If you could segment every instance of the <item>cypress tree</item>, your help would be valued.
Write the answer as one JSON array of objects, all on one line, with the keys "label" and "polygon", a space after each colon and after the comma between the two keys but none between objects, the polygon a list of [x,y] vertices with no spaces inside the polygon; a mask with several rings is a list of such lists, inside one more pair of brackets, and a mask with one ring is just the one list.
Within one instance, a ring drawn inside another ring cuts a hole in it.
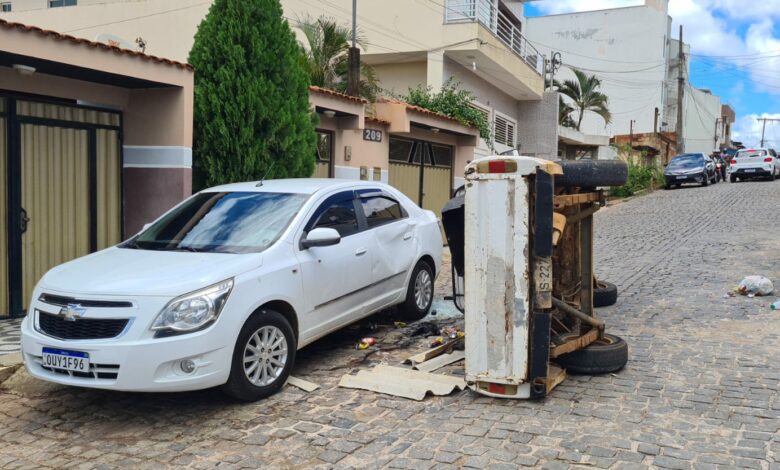
[{"label": "cypress tree", "polygon": [[302,65],[302,52],[290,27],[282,16],[283,12],[279,0],[215,0],[198,29],[189,59],[195,70],[194,132],[194,170],[196,187],[209,186],[232,182],[257,180],[262,178],[307,177],[313,175],[316,149],[315,118],[310,110],[308,99],[308,76]]}]

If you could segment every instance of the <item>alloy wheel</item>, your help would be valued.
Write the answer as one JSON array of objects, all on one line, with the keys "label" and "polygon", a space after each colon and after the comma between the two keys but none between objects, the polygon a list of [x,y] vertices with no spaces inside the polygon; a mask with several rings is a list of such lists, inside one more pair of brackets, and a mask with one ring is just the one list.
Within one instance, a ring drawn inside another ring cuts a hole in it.
[{"label": "alloy wheel", "polygon": [[431,300],[433,288],[431,276],[427,270],[421,269],[416,276],[414,287],[414,293],[416,306],[421,310],[427,309]]},{"label": "alloy wheel", "polygon": [[273,383],[282,373],[286,365],[288,356],[287,341],[282,331],[275,326],[268,325],[262,327],[250,336],[245,347],[243,357],[243,366],[246,377],[254,386],[267,386]]}]

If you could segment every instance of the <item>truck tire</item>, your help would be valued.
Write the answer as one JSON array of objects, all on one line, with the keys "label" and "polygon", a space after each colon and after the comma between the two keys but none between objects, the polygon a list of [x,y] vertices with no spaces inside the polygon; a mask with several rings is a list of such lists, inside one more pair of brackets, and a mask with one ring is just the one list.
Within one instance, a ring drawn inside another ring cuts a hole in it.
[{"label": "truck tire", "polygon": [[[628,344],[620,337],[608,334],[604,334],[602,339],[598,340],[587,347],[559,357],[554,360],[569,373],[593,375],[615,372],[621,370],[626,364],[628,360]],[[572,336],[577,336],[572,333],[557,336],[555,341],[564,342]]]},{"label": "truck tire", "polygon": [[595,308],[610,306],[617,302],[618,292],[617,287],[615,284],[600,280],[594,285],[593,294],[593,304]]},{"label": "truck tire", "polygon": [[592,188],[604,186],[622,186],[627,182],[628,174],[628,168],[625,162],[618,160],[578,160],[574,161],[566,160],[556,162],[563,168],[563,175],[557,176],[556,183],[561,184],[565,187],[571,187]]}]

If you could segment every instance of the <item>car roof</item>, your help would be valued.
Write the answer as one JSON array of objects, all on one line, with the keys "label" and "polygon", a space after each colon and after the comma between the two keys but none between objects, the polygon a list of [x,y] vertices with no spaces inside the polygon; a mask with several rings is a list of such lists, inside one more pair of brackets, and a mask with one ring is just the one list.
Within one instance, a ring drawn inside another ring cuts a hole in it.
[{"label": "car roof", "polygon": [[269,192],[282,193],[313,194],[323,190],[346,188],[363,187],[370,188],[385,187],[387,186],[379,182],[365,181],[348,179],[316,178],[295,178],[291,179],[282,179],[264,180],[261,185],[260,181],[234,183],[213,187],[203,190],[203,192]]}]

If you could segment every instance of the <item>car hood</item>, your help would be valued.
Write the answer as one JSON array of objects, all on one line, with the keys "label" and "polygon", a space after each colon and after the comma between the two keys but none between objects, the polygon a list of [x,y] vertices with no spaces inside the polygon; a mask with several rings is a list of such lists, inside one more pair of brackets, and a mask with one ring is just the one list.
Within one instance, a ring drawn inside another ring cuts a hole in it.
[{"label": "car hood", "polygon": [[62,293],[89,295],[154,296],[166,296],[175,297],[243,273],[261,265],[262,255],[256,253],[248,254],[198,253],[178,251],[157,251],[114,247],[65,263],[50,270],[40,281],[40,287]]},{"label": "car hood", "polygon": [[671,175],[686,174],[694,173],[703,171],[705,167],[700,165],[698,166],[690,166],[682,167],[671,169],[667,168],[664,173],[667,175]]}]

